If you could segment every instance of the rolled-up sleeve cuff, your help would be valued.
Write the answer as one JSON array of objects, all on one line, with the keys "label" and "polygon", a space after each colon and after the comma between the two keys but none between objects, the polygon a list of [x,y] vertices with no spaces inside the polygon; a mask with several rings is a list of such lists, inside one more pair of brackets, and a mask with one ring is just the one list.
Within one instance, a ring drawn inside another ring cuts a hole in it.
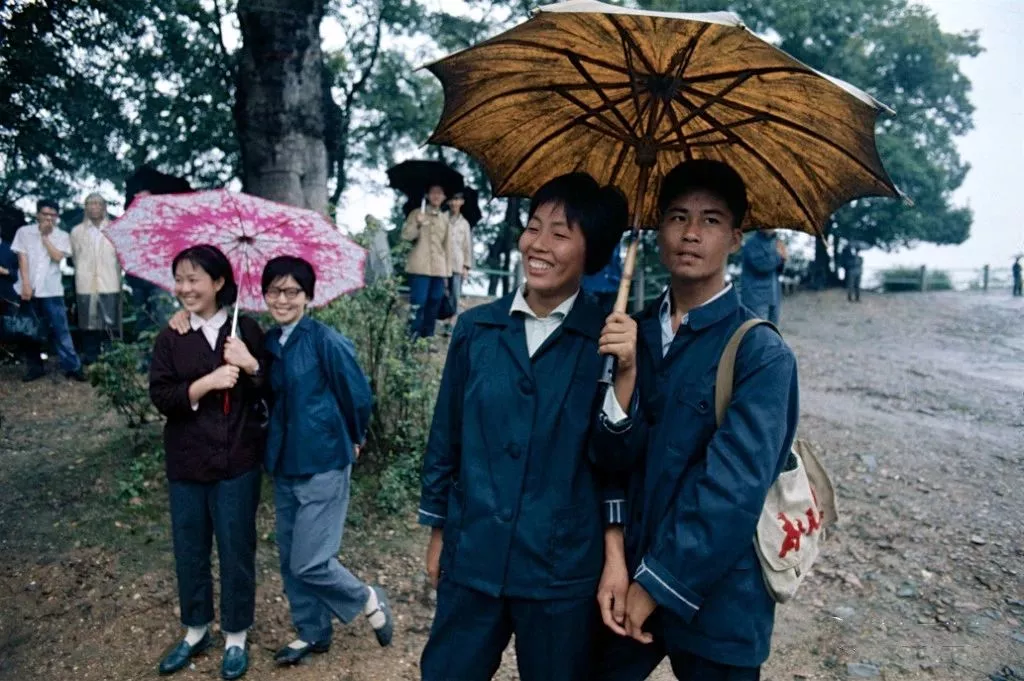
[{"label": "rolled-up sleeve cuff", "polygon": [[603,510],[604,508],[603,519],[606,526],[613,526],[624,525],[626,516],[625,509],[626,500],[623,498],[607,499],[603,501]]},{"label": "rolled-up sleeve cuff", "polygon": [[431,527],[435,527],[439,528],[444,526],[445,520],[445,516],[427,510],[421,507],[418,512],[418,520],[419,524]]},{"label": "rolled-up sleeve cuff", "polygon": [[619,434],[627,432],[630,428],[632,424],[632,420],[622,408],[617,399],[613,390],[609,389],[606,393],[600,417],[603,425],[610,432],[614,434]]},{"label": "rolled-up sleeve cuff", "polygon": [[648,555],[643,558],[634,575],[634,580],[643,587],[658,605],[666,608],[676,614],[688,623],[692,620],[699,609],[703,600],[673,577],[667,570]]}]

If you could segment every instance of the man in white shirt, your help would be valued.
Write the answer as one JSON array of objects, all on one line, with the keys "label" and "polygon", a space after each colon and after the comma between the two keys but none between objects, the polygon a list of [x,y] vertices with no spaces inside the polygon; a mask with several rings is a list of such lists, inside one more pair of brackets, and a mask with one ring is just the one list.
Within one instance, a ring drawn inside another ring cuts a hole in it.
[{"label": "man in white shirt", "polygon": [[95,362],[101,351],[104,342],[121,336],[121,267],[114,247],[104,234],[109,223],[106,200],[100,193],[92,193],[85,199],[85,219],[71,231],[70,239],[74,262],[78,316],[78,326],[81,332],[82,359],[85,366]]},{"label": "man in white shirt", "polygon": [[[19,257],[19,276],[15,286],[20,295],[22,306],[37,317],[44,328],[48,326],[59,360],[61,369],[67,377],[77,381],[85,381],[80,361],[72,342],[64,300],[64,293],[60,264],[64,258],[71,255],[71,246],[68,234],[56,228],[59,213],[56,203],[49,200],[40,200],[37,206],[37,223],[23,227],[16,233],[11,249]],[[29,343],[25,349],[26,373],[22,381],[30,382],[40,378],[46,373],[41,357],[42,346],[37,343]]]}]

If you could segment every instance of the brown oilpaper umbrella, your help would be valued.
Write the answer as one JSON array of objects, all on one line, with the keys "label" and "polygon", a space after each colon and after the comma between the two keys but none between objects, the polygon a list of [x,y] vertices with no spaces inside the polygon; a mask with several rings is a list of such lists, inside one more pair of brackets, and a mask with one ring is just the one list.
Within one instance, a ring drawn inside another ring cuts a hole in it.
[{"label": "brown oilpaper umbrella", "polygon": [[[753,34],[732,13],[685,14],[635,11],[590,0],[576,0],[540,8],[534,18],[490,40],[428,66],[444,85],[446,107],[430,142],[456,147],[475,157],[489,173],[496,196],[528,196],[551,178],[573,171],[587,172],[601,183],[617,185],[629,198],[634,229],[657,225],[655,191],[664,175],[681,161],[696,158],[720,160],[732,166],[746,182],[750,207],[746,227],[789,228],[817,235],[835,209],[856,197],[900,195],[881,163],[874,141],[874,119],[886,107],[858,89],[811,69]],[[628,251],[616,309],[624,311],[636,254],[636,239]]]}]

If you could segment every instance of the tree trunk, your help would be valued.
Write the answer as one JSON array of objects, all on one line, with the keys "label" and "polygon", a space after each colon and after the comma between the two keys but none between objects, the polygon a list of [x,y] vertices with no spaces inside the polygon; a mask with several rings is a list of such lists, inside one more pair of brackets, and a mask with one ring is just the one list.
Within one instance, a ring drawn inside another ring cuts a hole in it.
[{"label": "tree trunk", "polygon": [[238,11],[242,37],[235,115],[242,155],[243,181],[246,192],[280,202],[326,212],[328,164],[325,142],[325,115],[322,58],[319,29],[324,10],[324,0],[239,0]]}]

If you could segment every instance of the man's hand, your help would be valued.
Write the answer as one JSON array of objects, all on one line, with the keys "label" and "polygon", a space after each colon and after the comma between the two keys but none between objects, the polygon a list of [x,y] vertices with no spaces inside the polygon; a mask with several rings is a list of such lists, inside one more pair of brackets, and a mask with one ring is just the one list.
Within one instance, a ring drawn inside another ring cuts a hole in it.
[{"label": "man's hand", "polygon": [[599,352],[604,355],[613,355],[618,359],[618,371],[630,372],[635,368],[638,326],[635,320],[625,313],[613,312],[607,319],[599,340]]},{"label": "man's hand", "polygon": [[355,444],[357,445],[353,445],[353,450],[354,460],[358,461],[359,458],[361,453],[361,445]]},{"label": "man's hand", "polygon": [[432,528],[430,537],[426,553],[426,570],[431,584],[436,590],[440,575],[440,557],[443,545],[443,532],[442,528]]},{"label": "man's hand", "polygon": [[191,330],[190,315],[186,310],[178,310],[171,318],[168,323],[168,326],[180,335],[185,335]]},{"label": "man's hand", "polygon": [[224,351],[224,359],[227,364],[237,367],[242,370],[251,375],[255,375],[259,370],[259,363],[251,353],[245,343],[238,338],[228,337],[225,342]]},{"label": "man's hand", "polygon": [[33,293],[32,288],[28,281],[23,281],[22,284],[21,299],[26,302],[31,300],[33,297]]},{"label": "man's hand", "polygon": [[639,583],[634,582],[630,585],[626,600],[626,610],[625,627],[627,635],[642,643],[647,644],[653,642],[653,637],[650,633],[642,631],[645,623],[657,607],[656,603]]},{"label": "man's hand", "polygon": [[7,268],[1,267],[0,268],[0,275],[5,276],[9,276],[10,272]]},{"label": "man's hand", "polygon": [[597,594],[600,611],[604,624],[615,633],[621,636],[628,636],[625,628],[627,595],[629,587],[629,575],[624,559],[619,556],[606,556],[604,566]]}]

